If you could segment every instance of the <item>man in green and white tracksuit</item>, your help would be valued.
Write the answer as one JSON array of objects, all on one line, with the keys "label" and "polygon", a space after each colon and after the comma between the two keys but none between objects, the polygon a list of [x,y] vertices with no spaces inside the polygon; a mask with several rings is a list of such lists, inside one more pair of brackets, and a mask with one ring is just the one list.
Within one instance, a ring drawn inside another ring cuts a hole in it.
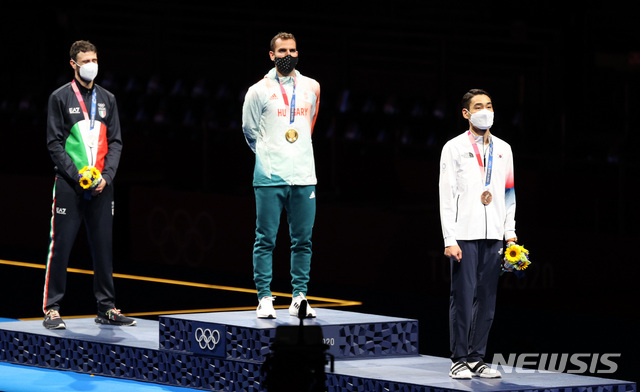
[{"label": "man in green and white tracksuit", "polygon": [[[276,318],[270,286],[272,278],[272,257],[282,209],[286,209],[291,239],[291,250],[292,302],[288,313],[297,317],[299,308],[307,293],[312,250],[311,240],[316,208],[316,180],[313,150],[311,138],[319,107],[320,87],[318,82],[302,75],[295,68],[298,58],[295,38],[290,33],[280,33],[272,39],[269,55],[275,65],[262,80],[250,87],[246,95],[243,107],[243,131],[247,142],[256,156],[253,183],[256,200],[256,237],[253,252],[254,280],[257,288],[259,303],[257,314],[258,318]],[[315,317],[315,311],[308,306],[305,317]]]}]

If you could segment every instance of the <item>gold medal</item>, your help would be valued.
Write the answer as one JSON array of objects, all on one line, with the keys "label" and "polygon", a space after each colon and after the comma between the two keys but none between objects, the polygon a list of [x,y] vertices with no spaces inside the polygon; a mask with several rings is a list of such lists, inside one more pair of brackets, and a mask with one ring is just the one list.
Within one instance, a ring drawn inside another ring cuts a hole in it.
[{"label": "gold medal", "polygon": [[292,143],[296,142],[298,138],[298,134],[297,130],[293,129],[289,129],[285,132],[285,136],[288,142]]},{"label": "gold medal", "polygon": [[488,191],[484,191],[481,195],[481,201],[485,206],[490,204],[492,200],[492,194]]}]

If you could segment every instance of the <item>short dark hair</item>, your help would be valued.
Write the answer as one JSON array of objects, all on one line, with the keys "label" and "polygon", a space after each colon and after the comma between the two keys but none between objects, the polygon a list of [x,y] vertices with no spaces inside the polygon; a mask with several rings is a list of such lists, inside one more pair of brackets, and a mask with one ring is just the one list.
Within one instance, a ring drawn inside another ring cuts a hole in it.
[{"label": "short dark hair", "polygon": [[275,46],[275,44],[277,39],[286,40],[291,39],[297,42],[293,34],[284,32],[281,32],[277,34],[271,39],[270,46],[270,50],[274,52]]},{"label": "short dark hair", "polygon": [[97,49],[95,45],[88,41],[84,40],[80,40],[73,43],[70,49],[70,58],[75,61],[77,58],[78,53],[83,52],[95,52],[97,55]]},{"label": "short dark hair", "polygon": [[469,110],[470,108],[470,103],[473,97],[477,95],[485,95],[489,97],[491,100],[491,96],[487,91],[480,89],[472,89],[463,95],[461,103],[462,108]]}]

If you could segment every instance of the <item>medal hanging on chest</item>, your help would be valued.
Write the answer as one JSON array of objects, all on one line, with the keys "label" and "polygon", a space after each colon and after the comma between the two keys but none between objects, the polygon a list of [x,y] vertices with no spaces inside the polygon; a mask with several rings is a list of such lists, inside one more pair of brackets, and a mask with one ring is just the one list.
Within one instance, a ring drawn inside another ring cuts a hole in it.
[{"label": "medal hanging on chest", "polygon": [[294,82],[292,95],[290,104],[289,102],[287,94],[276,73],[276,78],[280,86],[284,102],[286,106],[289,106],[289,121],[291,128],[285,131],[285,139],[290,143],[295,143],[298,139],[299,135],[293,124],[295,120],[295,101],[296,79],[294,75]]},{"label": "medal hanging on chest", "polygon": [[492,171],[493,157],[493,141],[490,142],[489,147],[489,153],[487,166],[486,170],[478,147],[473,136],[469,130],[468,135],[469,139],[472,145],[477,159],[481,174],[481,180],[483,181],[483,185],[485,189],[480,196],[480,200],[483,205],[488,206],[492,201],[492,196],[491,192],[487,189],[490,184]]},{"label": "medal hanging on chest", "polygon": [[291,143],[292,143],[296,142],[298,138],[298,133],[296,129],[290,128],[292,129],[288,129],[285,133],[285,139]]},{"label": "medal hanging on chest", "polygon": [[491,192],[487,191],[484,191],[481,195],[481,201],[485,206],[490,204],[492,200],[492,196]]}]

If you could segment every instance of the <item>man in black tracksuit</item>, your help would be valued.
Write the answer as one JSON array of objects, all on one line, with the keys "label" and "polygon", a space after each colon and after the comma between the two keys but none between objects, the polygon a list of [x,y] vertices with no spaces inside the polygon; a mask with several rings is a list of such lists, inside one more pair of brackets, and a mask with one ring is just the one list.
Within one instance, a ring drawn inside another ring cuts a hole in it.
[{"label": "man in black tracksuit", "polygon": [[[135,325],[136,321],[122,315],[115,305],[115,293],[112,272],[112,237],[114,202],[113,179],[117,171],[122,145],[117,105],[114,95],[93,82],[98,70],[97,51],[94,45],[87,41],[76,41],[70,49],[70,63],[76,75],[73,80],[54,91],[49,98],[47,126],[47,146],[55,166],[56,177],[54,186],[50,240],[43,297],[44,326],[49,329],[65,329],[66,325],[59,314],[60,303],[64,297],[66,286],[66,272],[69,256],[81,223],[85,222],[93,261],[94,277],[94,293],[97,303],[96,323],[118,325]],[[83,178],[80,172],[87,170],[95,175],[90,179]]]}]

